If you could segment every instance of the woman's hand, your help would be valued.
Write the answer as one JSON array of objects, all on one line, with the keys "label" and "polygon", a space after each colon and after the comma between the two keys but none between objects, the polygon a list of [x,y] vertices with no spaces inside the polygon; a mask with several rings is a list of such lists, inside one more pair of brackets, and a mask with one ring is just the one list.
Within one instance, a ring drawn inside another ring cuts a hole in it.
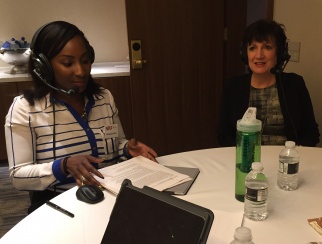
[{"label": "woman's hand", "polygon": [[93,176],[93,174],[101,178],[105,178],[103,176],[91,163],[100,163],[105,160],[88,155],[80,155],[78,156],[73,156],[68,158],[66,163],[67,169],[67,170],[73,177],[76,181],[77,185],[81,185],[85,184],[94,185],[100,186],[100,184]]},{"label": "woman's hand", "polygon": [[153,161],[157,162],[155,158],[156,156],[157,158],[157,153],[151,148],[144,144],[138,141],[137,142],[134,138],[130,140],[129,141],[127,145],[127,150],[128,152],[132,157],[141,156],[145,157]]}]

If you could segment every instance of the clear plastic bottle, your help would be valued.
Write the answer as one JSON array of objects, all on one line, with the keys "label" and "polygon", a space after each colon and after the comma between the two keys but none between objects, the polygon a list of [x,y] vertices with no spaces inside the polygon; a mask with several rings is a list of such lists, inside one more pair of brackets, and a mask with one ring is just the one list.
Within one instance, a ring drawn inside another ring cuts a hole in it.
[{"label": "clear plastic bottle", "polygon": [[299,160],[299,155],[295,148],[295,142],[293,141],[286,141],[285,144],[285,148],[280,152],[279,157],[279,166],[277,183],[279,188],[289,191],[296,190],[298,187],[298,182]]},{"label": "clear plastic bottle", "polygon": [[236,162],[235,185],[235,198],[239,201],[244,201],[245,195],[245,178],[250,171],[252,163],[260,161],[261,157],[261,131],[262,125],[261,121],[256,119],[256,107],[249,107],[245,113],[242,119],[237,121],[236,144]]},{"label": "clear plastic bottle", "polygon": [[246,227],[239,227],[235,229],[234,240],[229,244],[254,244],[254,242],[252,240],[252,234],[250,229]]},{"label": "clear plastic bottle", "polygon": [[245,183],[246,188],[244,208],[244,214],[247,218],[252,220],[259,221],[263,220],[267,217],[268,213],[267,208],[268,186],[268,181],[266,175],[261,171],[264,169],[263,165],[259,162],[253,162],[252,165],[252,169],[248,175],[246,176]]}]

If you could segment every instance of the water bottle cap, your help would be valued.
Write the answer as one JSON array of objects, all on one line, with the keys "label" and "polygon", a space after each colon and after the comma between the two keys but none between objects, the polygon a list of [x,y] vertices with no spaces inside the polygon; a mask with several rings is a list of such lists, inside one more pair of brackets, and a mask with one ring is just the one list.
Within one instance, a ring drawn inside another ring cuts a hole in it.
[{"label": "water bottle cap", "polygon": [[256,132],[261,131],[262,127],[262,123],[261,121],[256,119],[256,107],[249,107],[246,111],[242,119],[237,121],[237,130],[243,132]]},{"label": "water bottle cap", "polygon": [[252,239],[252,234],[250,229],[246,227],[240,227],[236,228],[234,236],[235,240],[244,241],[251,241]]},{"label": "water bottle cap", "polygon": [[257,170],[255,171],[261,170],[265,169],[264,168],[261,162],[253,162],[251,166],[252,170]]},{"label": "water bottle cap", "polygon": [[290,148],[294,148],[295,146],[295,142],[293,141],[286,141],[285,144],[286,147]]}]

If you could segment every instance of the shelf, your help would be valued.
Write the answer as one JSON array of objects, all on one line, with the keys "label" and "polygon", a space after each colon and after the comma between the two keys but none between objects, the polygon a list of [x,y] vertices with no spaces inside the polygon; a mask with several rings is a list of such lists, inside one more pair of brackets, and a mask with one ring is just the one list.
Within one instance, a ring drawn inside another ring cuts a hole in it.
[{"label": "shelf", "polygon": [[[129,62],[125,61],[127,62],[111,62],[95,63],[92,65],[92,69],[91,73],[94,78],[97,77],[107,77],[126,76],[130,76],[130,67]],[[9,73],[12,67],[13,66],[4,66],[0,67],[0,83],[11,82],[31,81],[31,77],[28,73],[24,74],[11,74]]]}]

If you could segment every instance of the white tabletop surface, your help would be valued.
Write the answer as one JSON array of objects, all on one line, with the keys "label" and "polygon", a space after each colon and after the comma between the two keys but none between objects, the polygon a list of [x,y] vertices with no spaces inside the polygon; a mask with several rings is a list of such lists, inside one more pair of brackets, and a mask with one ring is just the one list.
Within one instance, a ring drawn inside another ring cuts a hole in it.
[{"label": "white tabletop surface", "polygon": [[[106,77],[125,76],[129,76],[130,74],[130,66],[128,61],[124,61],[126,62],[109,62],[95,63],[92,65],[92,69],[91,73],[93,77]],[[9,82],[31,81],[31,77],[28,73],[22,74],[11,74],[10,71],[11,70],[13,66],[4,66],[0,67],[0,83]]]},{"label": "white tabletop surface", "polygon": [[[246,219],[239,215],[243,210],[243,203],[234,199],[235,165],[235,148],[225,148],[209,149],[187,152],[160,157],[157,160],[164,165],[195,167],[200,168],[200,173],[188,194],[180,198],[213,210],[216,218],[216,211],[228,212],[240,217],[240,223],[252,230],[254,243],[296,243],[303,244],[311,242],[322,242],[322,236],[308,224],[307,219],[311,218],[322,217],[322,196],[321,192],[322,182],[322,148],[297,147],[300,154],[300,163],[299,176],[300,182],[298,191],[288,192],[278,189],[276,182],[278,163],[278,155],[283,147],[277,146],[264,146],[262,150],[262,162],[264,166],[264,171],[269,179],[269,198],[268,205],[269,215],[266,220],[257,222]],[[108,219],[116,198],[108,192],[104,192],[106,198],[102,202],[92,205],[78,201],[75,194],[77,187],[72,189],[51,200],[76,215],[73,219],[45,205],[41,207],[33,213],[25,218],[14,227],[1,239],[0,243],[88,243],[93,244],[100,243],[106,227],[108,223]],[[214,242],[208,239],[208,243],[229,243],[227,240],[233,240],[233,233],[227,233],[228,237],[223,242]]]}]

